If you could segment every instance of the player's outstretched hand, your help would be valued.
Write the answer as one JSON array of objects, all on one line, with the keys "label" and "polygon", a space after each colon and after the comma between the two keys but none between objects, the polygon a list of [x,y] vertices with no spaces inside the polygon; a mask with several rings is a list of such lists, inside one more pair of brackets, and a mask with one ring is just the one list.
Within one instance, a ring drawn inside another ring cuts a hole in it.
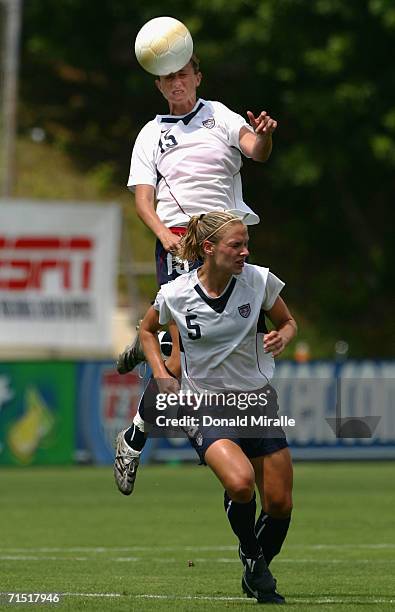
[{"label": "player's outstretched hand", "polygon": [[278,356],[284,349],[286,345],[286,343],[280,332],[274,330],[264,335],[263,340],[264,351],[267,353],[271,352],[274,357]]},{"label": "player's outstretched hand", "polygon": [[251,111],[247,111],[247,115],[250,123],[254,130],[256,135],[261,136],[265,136],[274,132],[277,127],[277,122],[273,119],[263,110],[256,118]]}]

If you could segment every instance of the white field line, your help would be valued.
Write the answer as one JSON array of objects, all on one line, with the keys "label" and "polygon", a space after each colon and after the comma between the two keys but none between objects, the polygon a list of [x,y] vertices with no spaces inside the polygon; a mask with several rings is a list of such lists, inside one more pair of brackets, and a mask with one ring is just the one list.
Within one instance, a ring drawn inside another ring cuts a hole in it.
[{"label": "white field line", "polygon": [[[255,604],[255,599],[250,599],[240,596],[211,596],[207,595],[191,596],[164,595],[144,594],[132,595],[110,594],[102,594],[64,593],[59,595],[69,596],[90,597],[123,597],[126,599],[150,599],[180,601],[189,601],[193,600],[202,601],[238,601],[246,603]],[[395,604],[395,599],[373,598],[369,597],[365,598],[356,598],[351,596],[350,598],[333,597],[315,598],[295,597],[287,598],[287,603],[307,603],[324,604],[328,603],[339,604],[348,604],[352,603],[359,604],[381,604],[386,603]]]},{"label": "white field line", "polygon": [[[276,563],[289,564],[298,564],[309,563],[321,565],[342,564],[364,564],[373,563],[378,564],[382,563],[387,565],[395,563],[395,559],[326,559],[304,558],[282,558],[276,559]],[[91,563],[98,560],[93,557],[61,556],[35,555],[17,555],[0,555],[0,561],[50,561],[87,562]],[[238,557],[218,557],[220,558],[212,557],[207,558],[199,557],[194,557],[192,561],[195,563],[235,563],[239,565],[240,561]],[[147,557],[101,557],[101,561],[126,563],[135,562],[143,562],[147,560]],[[181,558],[168,557],[162,558],[149,559],[155,563],[182,563]]]},{"label": "white field line", "polygon": [[116,598],[125,597],[125,596],[119,593],[82,593],[66,592],[64,593],[59,593],[59,597],[68,596],[82,597],[103,598],[107,597],[108,598]]},{"label": "white field line", "polygon": [[[204,551],[211,551],[215,552],[226,551],[236,551],[238,547],[234,545],[218,546],[197,546],[189,545],[187,546],[160,546],[156,547],[152,546],[108,547],[86,547],[82,546],[76,547],[34,547],[30,548],[24,547],[0,547],[0,552],[9,553],[50,553],[81,552],[86,554],[91,553],[126,552],[149,552]],[[287,544],[286,548],[290,550],[294,549],[311,550],[331,550],[364,549],[368,550],[383,549],[395,549],[395,543],[377,543],[373,544],[321,544],[307,545]]]},{"label": "white field line", "polygon": [[[327,603],[342,604],[349,604],[353,603],[358,604],[379,604],[386,603],[395,604],[395,599],[373,598],[368,597],[364,598],[354,598],[352,597],[344,599],[339,597],[309,598],[287,597],[287,603],[300,603],[323,604]],[[221,601],[242,601],[245,603],[251,603],[255,604],[255,599],[251,599],[249,600],[245,597],[208,596],[178,596],[162,595],[140,594],[142,595],[128,596],[137,599],[188,600],[198,600]]]}]

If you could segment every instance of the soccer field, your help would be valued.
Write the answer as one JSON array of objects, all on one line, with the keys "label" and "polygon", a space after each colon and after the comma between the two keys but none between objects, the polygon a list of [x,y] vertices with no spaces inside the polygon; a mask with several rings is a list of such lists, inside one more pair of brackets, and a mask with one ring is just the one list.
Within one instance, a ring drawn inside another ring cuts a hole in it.
[{"label": "soccer field", "polygon": [[[221,487],[206,467],[174,465],[141,467],[139,471],[134,494],[126,498],[116,491],[111,468],[80,467],[60,468],[1,469],[0,525],[0,579],[1,603],[7,603],[6,593],[60,593],[60,603],[46,605],[46,609],[71,610],[247,610],[258,603],[243,597],[240,588],[241,565],[238,559],[235,539],[224,514]],[[395,543],[394,520],[395,496],[395,465],[390,463],[297,463],[295,467],[295,503],[294,518],[283,550],[270,566],[278,581],[278,589],[285,597],[291,610],[395,610]],[[32,611],[36,606],[19,603],[15,609]]]}]

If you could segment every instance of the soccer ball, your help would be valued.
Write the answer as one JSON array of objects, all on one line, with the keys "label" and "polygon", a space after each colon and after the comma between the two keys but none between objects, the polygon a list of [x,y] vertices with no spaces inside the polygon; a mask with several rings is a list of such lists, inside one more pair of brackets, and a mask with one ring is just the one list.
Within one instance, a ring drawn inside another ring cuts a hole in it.
[{"label": "soccer ball", "polygon": [[189,31],[184,24],[176,19],[169,17],[158,17],[147,22],[140,30],[137,35],[135,42],[135,51],[136,57],[141,66],[148,72],[158,76],[165,75],[176,72],[182,68],[190,61],[193,51],[193,43],[191,35]]}]

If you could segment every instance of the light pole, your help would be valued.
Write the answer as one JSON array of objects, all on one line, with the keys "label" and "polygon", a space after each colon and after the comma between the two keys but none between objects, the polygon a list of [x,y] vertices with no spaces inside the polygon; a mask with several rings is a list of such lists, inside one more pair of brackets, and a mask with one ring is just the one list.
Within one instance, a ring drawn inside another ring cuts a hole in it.
[{"label": "light pole", "polygon": [[3,77],[2,114],[1,119],[2,127],[1,178],[1,195],[4,197],[10,197],[13,193],[15,173],[15,147],[16,125],[17,101],[18,68],[19,60],[19,48],[21,17],[22,0],[0,0],[5,9],[5,26],[3,50]]}]

